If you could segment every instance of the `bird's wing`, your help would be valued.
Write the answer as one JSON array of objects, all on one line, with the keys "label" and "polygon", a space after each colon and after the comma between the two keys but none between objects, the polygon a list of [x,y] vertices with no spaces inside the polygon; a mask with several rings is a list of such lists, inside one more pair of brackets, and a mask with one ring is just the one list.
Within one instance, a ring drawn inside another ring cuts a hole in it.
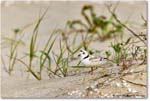
[{"label": "bird's wing", "polygon": [[105,58],[101,57],[90,57],[90,59],[89,60],[93,62],[96,62],[105,60]]},{"label": "bird's wing", "polygon": [[101,58],[99,57],[91,57],[89,60],[93,62],[96,62],[101,61]]}]

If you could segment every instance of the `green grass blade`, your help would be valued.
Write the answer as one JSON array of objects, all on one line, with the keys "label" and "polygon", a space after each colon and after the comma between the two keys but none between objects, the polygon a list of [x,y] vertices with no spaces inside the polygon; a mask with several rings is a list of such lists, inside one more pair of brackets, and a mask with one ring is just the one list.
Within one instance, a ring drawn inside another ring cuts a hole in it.
[{"label": "green grass blade", "polygon": [[[41,72],[46,61],[47,57],[50,62],[51,58],[50,60],[49,54],[51,51],[57,37],[55,37],[55,38],[50,45],[48,51],[46,52],[43,51],[46,56],[44,59],[42,59],[43,55],[44,54],[41,55],[40,64],[40,72]],[[50,37],[50,39],[51,39],[51,38]],[[48,42],[49,42],[49,41],[48,40]],[[48,45],[47,44],[47,46],[48,46]],[[48,57],[49,57],[49,58],[48,58]]]},{"label": "green grass blade", "polygon": [[35,46],[38,34],[38,30],[41,23],[48,10],[48,7],[45,12],[43,14],[39,19],[34,29],[33,33],[30,44],[30,53],[29,51],[30,57],[29,64],[31,67],[32,62],[35,52]]}]

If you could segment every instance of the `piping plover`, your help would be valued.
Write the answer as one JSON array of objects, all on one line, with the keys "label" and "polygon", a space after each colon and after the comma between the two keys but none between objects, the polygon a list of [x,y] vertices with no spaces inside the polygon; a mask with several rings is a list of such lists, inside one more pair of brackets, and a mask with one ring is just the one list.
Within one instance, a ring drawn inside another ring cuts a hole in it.
[{"label": "piping plover", "polygon": [[80,49],[80,55],[79,53],[80,59],[80,60],[84,65],[89,66],[96,66],[104,64],[107,62],[107,59],[102,57],[95,57],[91,55],[86,51],[82,49],[81,51]]}]

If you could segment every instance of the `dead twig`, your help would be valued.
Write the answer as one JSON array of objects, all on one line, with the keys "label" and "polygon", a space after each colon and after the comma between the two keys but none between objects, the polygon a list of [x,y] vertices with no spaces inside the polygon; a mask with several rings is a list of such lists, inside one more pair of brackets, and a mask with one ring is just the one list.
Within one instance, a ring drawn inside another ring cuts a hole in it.
[{"label": "dead twig", "polygon": [[123,78],[122,76],[120,79],[124,80],[129,83],[131,83],[135,85],[144,86],[148,86],[145,84],[141,84],[133,82]]},{"label": "dead twig", "polygon": [[[122,79],[124,76],[135,73],[140,73],[145,71],[134,71],[136,72],[131,72],[123,73],[123,72],[118,74],[120,74],[120,75],[116,77],[113,77],[111,78],[112,75],[116,73],[106,74],[105,74],[99,77],[92,79],[89,80],[94,80],[95,81],[101,78],[105,77],[109,77],[110,79],[109,80],[107,79],[103,81],[98,83],[96,86],[101,87],[103,87],[106,82],[106,81],[111,82],[117,79]],[[147,86],[143,84],[144,85],[136,83],[135,83],[131,81],[132,82],[128,81],[126,81],[133,84],[143,86]]]},{"label": "dead twig", "polygon": [[126,25],[121,22],[118,18],[116,14],[109,8],[112,6],[107,5],[106,6],[108,10],[112,15],[116,21],[122,25],[124,27],[136,37],[140,40],[146,45],[146,42],[138,35],[131,29]]},{"label": "dead twig", "polygon": [[1,60],[4,68],[5,69],[3,70],[9,74],[9,72],[6,67],[5,61],[3,57],[4,56],[1,56]]}]

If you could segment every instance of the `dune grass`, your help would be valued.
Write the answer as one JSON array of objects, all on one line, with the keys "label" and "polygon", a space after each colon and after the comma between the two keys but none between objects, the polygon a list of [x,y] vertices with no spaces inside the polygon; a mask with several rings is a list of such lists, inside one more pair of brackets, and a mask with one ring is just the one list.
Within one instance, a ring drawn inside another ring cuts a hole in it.
[{"label": "dune grass", "polygon": [[[143,58],[142,64],[145,63],[146,59],[146,46],[145,44],[147,40],[142,39],[142,36],[139,35],[134,32],[122,22],[118,19],[114,9],[112,12],[111,8],[108,8],[109,11],[111,15],[108,17],[101,15],[100,16],[96,14],[93,6],[91,5],[86,5],[82,7],[81,14],[86,22],[87,23],[83,23],[80,19],[78,20],[67,21],[66,27],[70,29],[60,29],[62,30],[57,29],[53,30],[47,40],[46,38],[46,43],[44,44],[42,49],[37,49],[37,43],[39,39],[40,41],[39,33],[39,29],[43,20],[48,12],[48,8],[47,8],[37,21],[32,33],[29,46],[26,46],[30,49],[26,55],[28,58],[28,63],[25,61],[17,57],[18,48],[19,44],[25,44],[22,40],[23,36],[18,40],[16,40],[16,37],[23,31],[19,29],[14,29],[14,37],[10,39],[6,37],[6,39],[10,41],[9,62],[9,67],[8,72],[11,73],[14,69],[16,62],[17,61],[21,62],[27,69],[28,72],[32,75],[38,80],[42,80],[42,72],[46,70],[46,71],[50,75],[54,75],[58,77],[64,77],[68,76],[68,72],[70,67],[83,69],[81,68],[92,68],[89,66],[80,66],[80,61],[78,62],[76,66],[70,66],[69,64],[70,62],[79,59],[76,56],[80,49],[83,48],[91,53],[92,53],[92,51],[89,46],[90,44],[95,42],[98,41],[102,42],[103,41],[108,40],[111,38],[125,34],[124,31],[125,28],[135,35],[138,40],[139,38],[139,42],[143,42],[144,44],[144,48],[138,46],[132,41],[130,41],[134,38],[131,37],[124,41],[114,43],[110,43],[110,45],[113,50],[114,51],[106,50],[105,49],[105,54],[108,60],[114,64],[120,65],[128,67],[130,67],[125,63],[130,60],[135,60],[135,57],[137,57],[138,52],[141,48],[142,52],[140,54]],[[54,48],[56,41],[56,39],[58,43],[58,38],[59,40],[59,48],[57,49],[60,53],[56,53]],[[34,65],[35,60],[39,60],[39,65],[37,66]],[[79,44],[77,40],[78,36],[79,37],[81,38],[81,42]],[[133,43],[136,49],[136,51],[133,51],[132,49]],[[2,63],[6,67],[4,59],[3,59]],[[40,56],[35,55],[39,51],[40,55]],[[81,26],[80,29],[75,26]],[[100,52],[100,49],[95,51]],[[35,70],[34,68],[35,67],[39,70]],[[73,37],[69,38],[71,34],[72,36]],[[144,23],[145,23],[145,19],[142,17],[144,19]]]}]

